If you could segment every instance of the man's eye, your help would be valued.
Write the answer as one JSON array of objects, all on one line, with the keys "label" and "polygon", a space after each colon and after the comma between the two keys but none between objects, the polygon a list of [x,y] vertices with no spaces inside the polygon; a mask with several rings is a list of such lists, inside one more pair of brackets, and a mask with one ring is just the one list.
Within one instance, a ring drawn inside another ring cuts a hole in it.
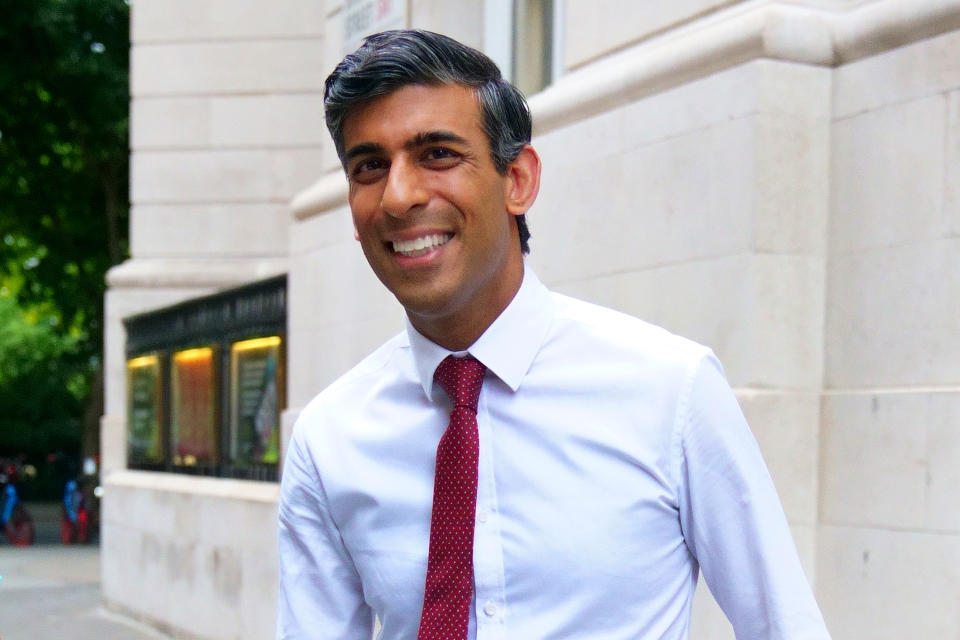
[{"label": "man's eye", "polygon": [[382,173],[386,169],[386,164],[382,159],[369,158],[361,161],[354,165],[350,173],[352,178],[360,182],[368,182],[375,181]]},{"label": "man's eye", "polygon": [[453,150],[443,147],[435,147],[426,150],[423,157],[425,162],[430,166],[437,168],[443,168],[455,165],[461,156]]}]

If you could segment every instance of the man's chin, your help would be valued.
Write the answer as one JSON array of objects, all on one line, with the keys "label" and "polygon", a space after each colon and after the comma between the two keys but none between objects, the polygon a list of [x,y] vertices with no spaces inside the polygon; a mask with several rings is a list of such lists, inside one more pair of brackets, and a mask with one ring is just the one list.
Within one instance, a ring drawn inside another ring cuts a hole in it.
[{"label": "man's chin", "polygon": [[426,290],[412,291],[396,290],[394,294],[409,316],[427,319],[435,319],[445,315],[444,311],[448,306],[446,297],[438,290],[424,291]]}]

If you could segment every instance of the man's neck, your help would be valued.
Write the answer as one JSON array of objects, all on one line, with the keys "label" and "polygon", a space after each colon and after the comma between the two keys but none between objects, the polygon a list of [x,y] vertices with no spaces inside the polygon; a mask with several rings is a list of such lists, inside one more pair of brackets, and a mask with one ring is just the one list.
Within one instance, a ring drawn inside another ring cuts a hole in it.
[{"label": "man's neck", "polygon": [[510,293],[497,299],[479,298],[468,308],[453,316],[422,316],[407,310],[407,316],[412,326],[422,335],[438,345],[450,351],[464,351],[474,344],[512,302],[523,282],[523,268],[522,261],[519,276],[515,276],[515,285],[506,291]]}]

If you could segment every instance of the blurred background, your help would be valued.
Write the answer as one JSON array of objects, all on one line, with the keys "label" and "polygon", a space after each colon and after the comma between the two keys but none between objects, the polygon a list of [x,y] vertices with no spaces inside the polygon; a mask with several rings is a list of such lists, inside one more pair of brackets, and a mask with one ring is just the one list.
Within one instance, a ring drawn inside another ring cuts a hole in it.
[{"label": "blurred background", "polygon": [[[771,469],[804,565],[835,639],[960,637],[960,202],[960,0],[132,0],[8,0],[0,29],[0,454],[26,511],[52,513],[61,540],[80,541],[79,506],[87,510],[87,538],[100,543],[99,599],[107,610],[179,638],[271,638],[275,603],[277,485],[286,442],[299,411],[316,393],[402,327],[402,310],[371,274],[352,236],[345,181],[322,118],[322,86],[327,73],[370,32],[407,26],[440,31],[488,53],[529,98],[544,172],[540,198],[528,217],[533,237],[528,262],[550,288],[633,314],[711,346],[719,356]],[[698,640],[732,638],[732,631],[705,588],[699,589],[691,635]],[[24,540],[29,532],[11,510],[8,541]]]},{"label": "blurred background", "polygon": [[75,480],[92,499],[99,460],[99,417],[103,411],[103,297],[106,270],[128,256],[129,7],[122,1],[29,2],[14,0],[5,4],[0,28],[0,320],[0,477],[17,488],[22,500],[60,503],[68,480]]}]

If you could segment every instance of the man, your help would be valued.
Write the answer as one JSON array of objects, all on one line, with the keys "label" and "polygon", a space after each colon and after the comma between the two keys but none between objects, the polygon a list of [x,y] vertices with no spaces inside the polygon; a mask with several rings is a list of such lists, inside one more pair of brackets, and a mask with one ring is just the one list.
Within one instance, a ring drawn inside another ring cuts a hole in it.
[{"label": "man", "polygon": [[418,30],[373,35],[326,79],[326,120],[345,168],[356,236],[373,271],[406,309],[407,328],[321,393],[301,414],[286,455],[280,510],[280,579],[278,639],[362,640],[370,637],[376,615],[383,639],[685,639],[699,569],[741,638],[829,638],[801,569],[779,502],[758,450],[717,361],[708,349],[621,314],[548,292],[524,263],[528,234],[524,217],[539,189],[540,160],[530,144],[530,115],[522,97],[484,55],[443,36]]}]

